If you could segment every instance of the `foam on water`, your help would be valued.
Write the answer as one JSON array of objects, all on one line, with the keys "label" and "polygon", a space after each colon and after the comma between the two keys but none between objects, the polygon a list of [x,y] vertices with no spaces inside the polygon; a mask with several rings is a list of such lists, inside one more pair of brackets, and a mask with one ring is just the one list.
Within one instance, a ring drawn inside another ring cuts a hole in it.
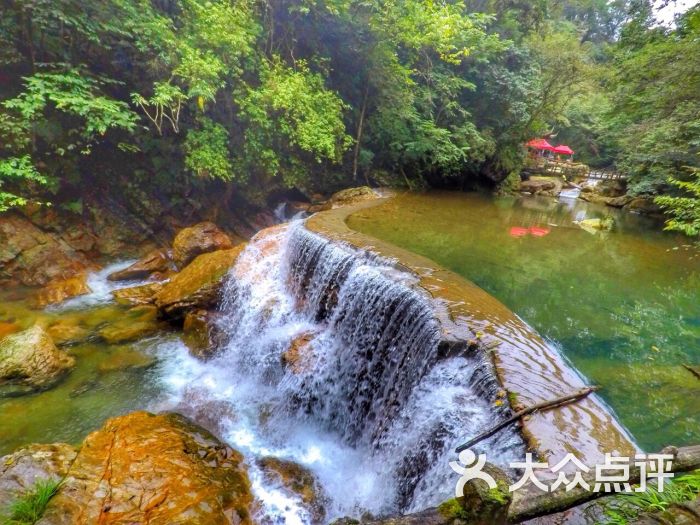
[{"label": "foam on water", "polygon": [[109,265],[102,269],[88,274],[86,283],[91,291],[87,294],[75,297],[67,300],[57,305],[48,308],[53,311],[60,311],[91,308],[113,302],[112,291],[142,284],[146,281],[124,281],[114,282],[107,279],[110,274],[125,269],[133,264],[136,260],[129,260],[125,261],[120,261]]},{"label": "foam on water", "polygon": [[[427,298],[407,285],[411,278],[369,255],[362,256],[311,233],[298,223],[251,242],[240,256],[225,286],[220,326],[229,334],[229,342],[216,357],[206,362],[194,359],[179,340],[159,340],[151,350],[161,358],[160,376],[168,396],[156,409],[171,408],[182,412],[211,429],[246,456],[253,487],[269,523],[312,524],[312,518],[296,496],[270,482],[256,465],[256,458],[271,456],[292,460],[310,469],[317,477],[326,501],[327,519],[366,512],[378,514],[415,510],[439,503],[452,495],[456,480],[447,463],[455,458],[453,448],[462,440],[478,433],[496,417],[481,392],[492,387],[484,378],[484,365],[477,357],[438,358],[439,329]],[[505,432],[481,444],[505,462],[520,455],[523,446],[517,434]],[[314,334],[298,368],[284,367],[282,356],[293,340],[302,334]]]}]

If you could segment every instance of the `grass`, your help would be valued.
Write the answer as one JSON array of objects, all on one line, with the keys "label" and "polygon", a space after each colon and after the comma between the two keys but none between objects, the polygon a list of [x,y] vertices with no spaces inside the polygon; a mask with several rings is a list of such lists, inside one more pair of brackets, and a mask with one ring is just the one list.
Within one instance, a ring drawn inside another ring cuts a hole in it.
[{"label": "grass", "polygon": [[653,487],[649,487],[644,493],[629,493],[620,494],[610,499],[604,506],[605,521],[600,522],[600,525],[627,525],[638,518],[641,514],[663,512],[672,504],[694,500],[700,492],[700,470],[677,477],[666,483],[662,493]]},{"label": "grass", "polygon": [[54,479],[44,479],[38,481],[25,493],[13,502],[7,507],[6,514],[0,517],[0,525],[33,525],[42,517],[47,506],[50,500],[57,492],[61,482]]}]

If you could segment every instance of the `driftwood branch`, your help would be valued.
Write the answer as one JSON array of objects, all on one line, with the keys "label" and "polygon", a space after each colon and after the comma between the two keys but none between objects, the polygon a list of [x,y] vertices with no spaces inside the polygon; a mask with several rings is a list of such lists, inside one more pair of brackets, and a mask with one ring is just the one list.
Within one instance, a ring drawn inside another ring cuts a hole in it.
[{"label": "driftwood branch", "polygon": [[455,449],[457,453],[470,448],[476,444],[490,437],[509,425],[519,420],[524,416],[532,414],[536,412],[558,407],[581,399],[600,388],[596,386],[591,386],[579,390],[572,394],[536,404],[517,412],[510,417],[490,429],[459,446]]},{"label": "driftwood branch", "polygon": [[690,365],[683,364],[683,367],[687,369],[690,372],[696,377],[699,379],[700,379],[700,372],[698,368],[690,366]]},{"label": "driftwood branch", "polygon": [[[507,517],[509,523],[520,523],[527,520],[564,511],[579,505],[610,494],[603,491],[593,492],[580,486],[575,487],[568,491],[563,484],[551,492],[543,492],[534,485],[529,484],[514,493],[513,500],[508,509]],[[681,473],[700,469],[700,445],[679,448],[671,447],[663,450],[662,453],[673,455],[672,467],[667,472]],[[629,484],[639,483],[641,476],[640,468],[633,459],[629,463]],[[583,475],[583,479],[591,486],[595,486],[595,469],[588,473]]]}]

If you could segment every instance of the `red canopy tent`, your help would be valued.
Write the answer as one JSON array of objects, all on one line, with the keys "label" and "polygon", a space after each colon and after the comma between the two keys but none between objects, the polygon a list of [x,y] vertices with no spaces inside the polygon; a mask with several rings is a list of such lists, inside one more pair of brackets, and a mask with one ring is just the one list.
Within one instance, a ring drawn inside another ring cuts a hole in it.
[{"label": "red canopy tent", "polygon": [[574,151],[566,145],[559,145],[554,148],[553,149],[552,151],[557,154],[568,155],[573,155]]},{"label": "red canopy tent", "polygon": [[535,149],[542,150],[554,151],[555,148],[543,138],[536,139],[532,139],[525,145],[529,148]]}]

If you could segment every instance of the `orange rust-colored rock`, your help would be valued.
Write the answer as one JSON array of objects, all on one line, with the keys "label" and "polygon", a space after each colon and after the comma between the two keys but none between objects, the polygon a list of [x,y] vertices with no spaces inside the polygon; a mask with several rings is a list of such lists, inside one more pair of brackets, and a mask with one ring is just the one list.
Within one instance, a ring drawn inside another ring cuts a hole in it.
[{"label": "orange rust-colored rock", "polygon": [[18,324],[11,322],[0,322],[0,340],[7,335],[14,333],[20,330],[20,326]]},{"label": "orange rust-colored rock", "polygon": [[142,305],[154,304],[155,300],[155,295],[163,288],[164,283],[154,282],[138,286],[120,289],[112,291],[112,295],[117,303],[123,305],[131,305],[135,306]]},{"label": "orange rust-colored rock", "polygon": [[229,270],[235,263],[245,244],[241,244],[231,250],[221,250],[200,255],[179,273],[174,276],[155,296],[155,303],[164,317],[176,320],[182,319],[187,311],[195,309],[207,309],[215,305],[219,300],[221,286]]},{"label": "orange rust-colored rock", "polygon": [[222,331],[216,324],[217,316],[216,312],[202,310],[198,310],[193,312],[188,312],[185,317],[183,327],[183,339],[192,354],[200,358],[207,358],[212,356],[223,342],[225,338],[225,334]]},{"label": "orange rust-colored rock", "polygon": [[155,274],[160,276],[164,275],[171,269],[172,263],[170,258],[167,252],[162,250],[156,250],[151,252],[130,266],[122,270],[112,273],[107,278],[112,281],[119,281],[143,279],[150,277]]},{"label": "orange rust-colored rock", "polygon": [[279,486],[285,491],[290,493],[299,499],[308,512],[311,519],[311,524],[323,524],[326,513],[325,507],[327,498],[314,474],[303,466],[295,462],[273,457],[264,457],[257,460],[257,464],[268,482]]},{"label": "orange rust-colored rock", "polygon": [[70,298],[90,293],[91,290],[87,284],[87,273],[82,273],[75,276],[65,279],[54,280],[38,292],[34,300],[33,305],[38,308],[43,308],[47,306],[60,303]]},{"label": "orange rust-colored rock", "polygon": [[173,259],[178,268],[183,268],[199,255],[210,252],[229,249],[243,241],[238,239],[235,243],[227,234],[222,231],[212,222],[202,222],[182,230],[177,234],[173,242]]},{"label": "orange rust-colored rock", "polygon": [[253,500],[247,475],[240,454],[222,443],[207,431],[177,414],[154,415],[144,412],[137,412],[108,420],[102,428],[87,437],[56,495],[51,500],[39,525],[141,524],[164,525],[184,524],[197,525],[252,524],[249,511]]},{"label": "orange rust-colored rock", "polygon": [[288,349],[282,355],[282,361],[285,366],[295,374],[300,374],[307,371],[312,367],[314,358],[312,345],[311,344],[315,334],[311,332],[304,332],[293,339]]}]

